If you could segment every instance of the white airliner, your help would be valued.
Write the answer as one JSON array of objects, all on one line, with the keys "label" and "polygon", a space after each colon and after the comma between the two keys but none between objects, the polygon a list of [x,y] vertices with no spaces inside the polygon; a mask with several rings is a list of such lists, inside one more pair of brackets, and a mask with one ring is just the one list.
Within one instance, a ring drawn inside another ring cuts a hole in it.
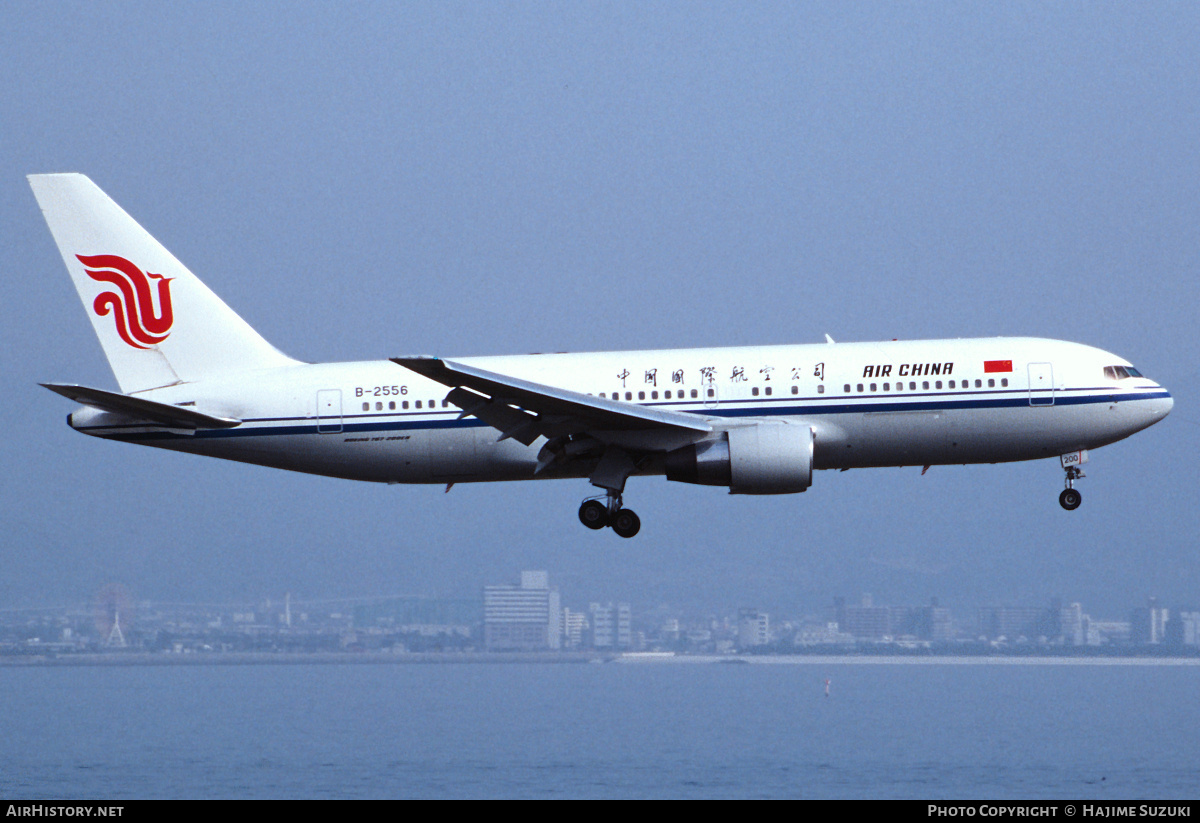
[{"label": "white airliner", "polygon": [[1029,338],[833,343],[803,345],[458,358],[412,356],[357,363],[305,364],[271,346],[87,177],[77,174],[30,175],[30,183],[120,386],[121,393],[74,385],[42,384],[81,405],[68,419],[72,428],[94,436],[322,475],[387,483],[452,483],[585,477],[603,493],[584,500],[578,512],[583,525],[631,538],[640,528],[639,517],[621,503],[628,477],[660,474],[673,481],[726,487],[734,494],[802,493],[811,483],[813,470],[980,463],[1059,458],[1066,475],[1060,505],[1072,511],[1082,500],[1074,485],[1088,451],[1122,439],[1164,418],[1173,406],[1172,395],[1116,355],[1075,343]]}]

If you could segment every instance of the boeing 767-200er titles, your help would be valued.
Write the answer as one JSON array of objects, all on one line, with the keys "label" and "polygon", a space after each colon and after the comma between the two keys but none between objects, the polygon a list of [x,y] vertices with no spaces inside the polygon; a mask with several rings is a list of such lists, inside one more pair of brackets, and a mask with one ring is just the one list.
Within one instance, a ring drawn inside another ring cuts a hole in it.
[{"label": "boeing 767-200er titles", "polygon": [[621,502],[627,478],[663,473],[668,480],[725,487],[735,494],[792,494],[808,489],[814,469],[989,463],[1059,457],[1066,476],[1060,504],[1070,511],[1082,502],[1074,485],[1089,450],[1120,440],[1162,419],[1174,405],[1170,394],[1118,356],[1080,344],[1043,339],[1003,338],[807,345],[455,358],[408,356],[372,362],[305,364],[276,350],[85,176],[77,174],[30,175],[29,181],[122,391],[44,383],[48,389],[84,405],[69,416],[70,426],[89,435],[316,474],[387,483],[451,483],[584,477],[603,493],[582,501],[578,516],[585,526],[631,537],[639,531],[640,519]]}]

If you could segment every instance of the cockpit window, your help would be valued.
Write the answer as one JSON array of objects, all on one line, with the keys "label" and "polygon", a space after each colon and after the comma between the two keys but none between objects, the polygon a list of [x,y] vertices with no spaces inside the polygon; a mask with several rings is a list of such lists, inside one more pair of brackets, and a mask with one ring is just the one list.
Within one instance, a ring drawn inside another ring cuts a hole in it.
[{"label": "cockpit window", "polygon": [[1142,377],[1141,373],[1132,366],[1122,366],[1121,365],[1104,367],[1104,373],[1106,378],[1113,380],[1118,380],[1133,377]]}]

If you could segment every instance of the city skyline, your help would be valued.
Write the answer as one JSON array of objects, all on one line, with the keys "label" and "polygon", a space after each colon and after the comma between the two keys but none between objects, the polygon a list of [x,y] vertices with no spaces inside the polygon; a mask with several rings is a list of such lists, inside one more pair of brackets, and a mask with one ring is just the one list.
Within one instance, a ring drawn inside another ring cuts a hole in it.
[{"label": "city skyline", "polygon": [[397,604],[426,616],[422,620],[408,619],[410,623],[478,624],[486,629],[482,640],[488,645],[486,626],[489,620],[532,620],[543,626],[541,639],[531,644],[523,640],[514,647],[540,647],[547,639],[544,631],[547,619],[558,624],[557,634],[549,639],[548,648],[567,647],[571,617],[579,621],[577,628],[594,628],[588,621],[598,610],[620,608],[625,624],[635,620],[644,628],[657,620],[692,625],[733,625],[742,633],[744,619],[757,622],[759,633],[769,635],[768,625],[814,625],[833,620],[841,632],[860,640],[906,637],[933,640],[964,639],[963,631],[990,638],[1045,635],[1046,620],[1052,624],[1050,634],[1076,633],[1075,645],[1085,645],[1086,622],[1111,628],[1123,623],[1126,634],[1140,623],[1123,641],[1158,643],[1165,638],[1165,627],[1180,614],[1192,621],[1200,612],[1193,601],[1167,604],[1152,596],[1118,614],[1088,613],[1083,603],[1059,597],[1038,605],[994,604],[965,604],[949,608],[937,596],[922,604],[878,602],[869,592],[852,599],[833,594],[826,603],[773,611],[742,603],[694,613],[666,604],[647,605],[626,594],[615,599],[589,600],[563,594],[549,572],[525,570],[515,576],[518,582],[493,582],[482,587],[474,597],[445,598],[400,594],[338,598],[301,598],[288,591],[280,597],[267,596],[244,602],[190,603],[137,600],[122,584],[107,584],[96,599],[71,605],[0,609],[0,624],[23,615],[84,612],[94,615],[124,613],[127,629],[138,612],[225,613],[235,622],[252,623],[286,618],[289,628],[295,613],[298,625],[308,620],[308,613],[323,614],[325,619],[350,619],[352,625],[367,626],[384,614],[394,623]]}]

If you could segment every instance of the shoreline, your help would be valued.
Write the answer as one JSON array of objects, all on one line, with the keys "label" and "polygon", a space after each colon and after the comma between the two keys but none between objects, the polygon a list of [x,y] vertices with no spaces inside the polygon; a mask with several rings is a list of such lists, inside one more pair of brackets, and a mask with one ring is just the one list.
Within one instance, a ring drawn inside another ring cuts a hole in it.
[{"label": "shoreline", "polygon": [[1047,655],[888,655],[883,654],[719,655],[695,655],[651,652],[613,653],[579,652],[433,652],[411,653],[379,652],[347,653],[261,653],[257,652],[167,653],[125,653],[0,656],[0,668],[266,665],[418,665],[441,664],[517,664],[568,665],[612,663],[625,665],[923,665],[1200,666],[1200,657]]}]

